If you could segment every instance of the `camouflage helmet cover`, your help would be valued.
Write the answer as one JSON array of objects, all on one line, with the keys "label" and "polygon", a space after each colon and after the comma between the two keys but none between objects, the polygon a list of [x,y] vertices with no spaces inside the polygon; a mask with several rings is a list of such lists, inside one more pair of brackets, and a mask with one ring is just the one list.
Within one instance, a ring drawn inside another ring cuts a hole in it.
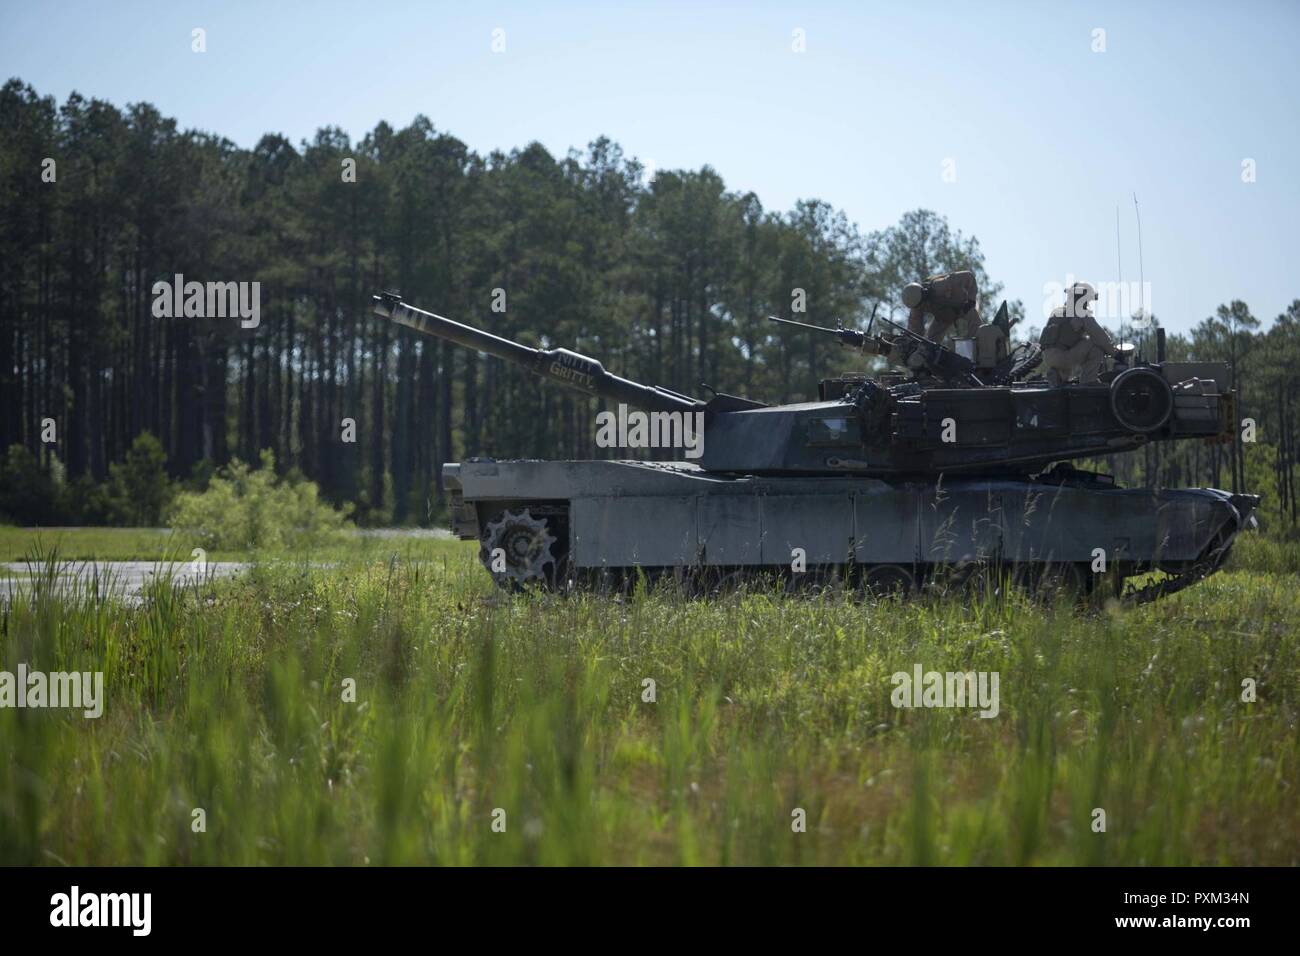
[{"label": "camouflage helmet cover", "polygon": [[1067,301],[1074,309],[1085,308],[1097,298],[1096,290],[1087,282],[1076,282],[1067,291]]}]

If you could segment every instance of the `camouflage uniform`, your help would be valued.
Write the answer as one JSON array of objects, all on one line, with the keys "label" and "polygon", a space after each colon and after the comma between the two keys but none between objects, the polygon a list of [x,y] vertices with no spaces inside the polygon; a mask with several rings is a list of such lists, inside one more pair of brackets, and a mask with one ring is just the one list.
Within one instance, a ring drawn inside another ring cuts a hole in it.
[{"label": "camouflage uniform", "polygon": [[[968,270],[928,277],[923,283],[910,283],[903,291],[903,303],[909,308],[908,329],[917,334],[923,335],[931,341],[939,343],[951,332],[962,337],[973,337],[980,324],[978,309],[978,288],[974,274]],[[928,327],[924,324],[927,313],[932,317]]]},{"label": "camouflage uniform", "polygon": [[1057,386],[1078,375],[1081,384],[1095,384],[1099,379],[1105,355],[1115,356],[1117,352],[1109,335],[1093,316],[1091,310],[1095,292],[1090,285],[1080,282],[1067,291],[1067,305],[1054,309],[1040,337],[1042,352],[1042,363],[1046,371],[1048,385]]}]

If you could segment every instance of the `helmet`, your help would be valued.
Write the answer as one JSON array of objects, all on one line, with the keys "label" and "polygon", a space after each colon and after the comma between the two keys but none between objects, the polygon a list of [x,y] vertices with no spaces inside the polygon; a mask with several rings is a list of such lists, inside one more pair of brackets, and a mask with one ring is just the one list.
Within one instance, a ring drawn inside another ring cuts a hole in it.
[{"label": "helmet", "polygon": [[904,305],[908,308],[916,308],[923,300],[925,293],[924,287],[920,283],[913,282],[906,285],[902,291],[902,300]]},{"label": "helmet", "polygon": [[1085,282],[1077,282],[1067,290],[1067,311],[1072,316],[1081,316],[1086,312],[1097,297],[1094,287]]}]

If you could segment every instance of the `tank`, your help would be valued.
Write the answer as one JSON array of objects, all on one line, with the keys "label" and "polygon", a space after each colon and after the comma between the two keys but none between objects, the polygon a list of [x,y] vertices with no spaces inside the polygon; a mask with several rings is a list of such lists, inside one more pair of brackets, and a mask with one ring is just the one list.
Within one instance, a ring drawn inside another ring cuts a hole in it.
[{"label": "tank", "polygon": [[[1180,590],[1220,568],[1240,530],[1253,526],[1258,497],[1209,489],[1129,489],[1069,462],[1138,449],[1151,441],[1232,439],[1233,391],[1231,368],[1218,363],[1133,362],[1129,351],[1094,384],[1050,386],[1031,379],[1037,348],[1021,346],[984,363],[892,325],[881,335],[829,328],[846,347],[888,356],[907,371],[877,376],[855,375],[822,381],[817,401],[781,405],[715,392],[706,400],[618,377],[594,359],[563,348],[535,349],[411,306],[393,292],[373,296],[376,316],[510,362],[564,387],[644,412],[670,435],[695,439],[693,461],[505,461],[474,459],[442,466],[455,533],[479,543],[483,566],[501,587],[558,589],[668,577],[692,584],[768,579],[789,587],[834,581],[872,593],[913,591],[926,587],[996,587],[1011,581],[1037,594],[1110,595],[1138,603]],[[1165,572],[1136,587],[1129,580],[1154,570]]]}]

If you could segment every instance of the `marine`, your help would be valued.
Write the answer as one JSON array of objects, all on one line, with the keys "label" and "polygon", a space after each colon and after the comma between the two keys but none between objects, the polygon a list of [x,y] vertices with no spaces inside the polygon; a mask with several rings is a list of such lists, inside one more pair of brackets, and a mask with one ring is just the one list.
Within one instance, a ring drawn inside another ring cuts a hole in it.
[{"label": "marine", "polygon": [[[978,309],[978,288],[975,276],[972,271],[959,271],[928,277],[922,283],[913,282],[905,286],[902,293],[903,304],[909,309],[908,320],[908,331],[924,336],[933,342],[940,343],[950,332],[959,337],[973,337],[980,324]],[[926,315],[932,316],[927,327],[925,322]]]},{"label": "marine", "polygon": [[1054,309],[1039,339],[1047,383],[1051,386],[1059,386],[1077,376],[1081,384],[1094,384],[1098,382],[1106,356],[1114,357],[1119,354],[1110,336],[1092,315],[1092,305],[1096,297],[1096,290],[1088,283],[1076,283],[1067,290],[1065,305]]}]

